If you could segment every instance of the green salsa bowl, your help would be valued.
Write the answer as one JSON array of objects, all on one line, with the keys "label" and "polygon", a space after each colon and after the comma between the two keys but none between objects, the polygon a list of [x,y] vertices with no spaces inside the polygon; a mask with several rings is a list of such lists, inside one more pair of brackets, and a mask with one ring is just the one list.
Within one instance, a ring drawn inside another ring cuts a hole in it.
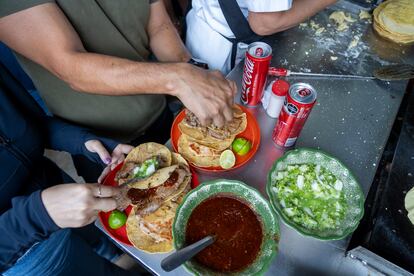
[{"label": "green salsa bowl", "polygon": [[[266,190],[270,200],[271,205],[287,225],[291,227],[303,235],[322,240],[339,240],[344,238],[354,232],[363,216],[364,212],[364,195],[360,186],[350,170],[340,161],[324,152],[318,150],[305,148],[301,148],[289,151],[282,157],[275,162],[268,175]],[[345,198],[346,210],[344,217],[339,221],[338,226],[332,228],[318,229],[317,227],[312,229],[296,222],[284,212],[276,190],[272,189],[277,181],[276,179],[278,172],[286,170],[288,165],[293,165],[308,164],[310,163],[323,167],[344,184],[342,189]]]},{"label": "green salsa bowl", "polygon": [[[219,195],[226,195],[239,199],[246,204],[255,212],[262,224],[263,238],[260,251],[255,261],[242,271],[235,273],[226,273],[226,275],[261,275],[266,272],[272,260],[276,255],[278,248],[278,243],[280,235],[277,216],[272,209],[268,201],[256,190],[239,181],[231,180],[220,179],[206,182],[200,185],[188,193],[178,208],[175,217],[172,228],[172,232],[175,250],[182,249],[185,245],[185,235],[187,223],[193,210],[203,201],[211,197]],[[195,275],[223,275],[223,273],[219,273],[202,266],[191,259],[184,264],[185,268],[191,273]]]}]

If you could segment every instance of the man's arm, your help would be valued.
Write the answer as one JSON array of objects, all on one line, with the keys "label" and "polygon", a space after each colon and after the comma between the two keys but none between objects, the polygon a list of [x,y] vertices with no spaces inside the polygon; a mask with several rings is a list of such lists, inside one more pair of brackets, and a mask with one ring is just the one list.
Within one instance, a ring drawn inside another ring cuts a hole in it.
[{"label": "man's arm", "polygon": [[181,40],[176,29],[173,24],[165,8],[163,1],[159,0],[151,5],[150,17],[147,29],[150,40],[150,48],[159,61],[170,62],[187,62],[191,57],[190,53],[187,50]]},{"label": "man's arm", "polygon": [[138,62],[111,56],[87,52],[83,46],[79,37],[63,13],[55,3],[49,3],[36,6],[4,17],[0,19],[0,40],[17,52],[39,64],[64,81],[74,89],[82,92],[109,95],[126,95],[146,93],[155,94],[159,93],[175,95],[206,124],[211,121],[220,126],[226,121],[232,118],[231,104],[236,89],[235,84],[227,80],[219,73],[205,71],[185,63],[154,63]]},{"label": "man's arm", "polygon": [[249,11],[248,19],[250,26],[255,33],[259,35],[268,35],[282,31],[290,28],[294,26],[299,24],[315,14],[326,7],[336,2],[336,0],[320,0],[316,1],[312,0],[294,0],[291,9],[286,11],[274,12],[253,12]]}]

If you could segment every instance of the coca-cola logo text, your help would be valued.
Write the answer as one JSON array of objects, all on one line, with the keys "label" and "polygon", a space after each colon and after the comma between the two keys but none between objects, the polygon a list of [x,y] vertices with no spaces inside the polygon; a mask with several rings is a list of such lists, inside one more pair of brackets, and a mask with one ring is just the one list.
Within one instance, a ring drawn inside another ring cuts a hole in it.
[{"label": "coca-cola logo text", "polygon": [[250,92],[250,88],[252,81],[252,75],[254,67],[254,63],[253,60],[252,60],[247,57],[246,57],[245,61],[243,77],[242,82],[242,86],[241,101],[245,104],[247,104],[249,100]]}]

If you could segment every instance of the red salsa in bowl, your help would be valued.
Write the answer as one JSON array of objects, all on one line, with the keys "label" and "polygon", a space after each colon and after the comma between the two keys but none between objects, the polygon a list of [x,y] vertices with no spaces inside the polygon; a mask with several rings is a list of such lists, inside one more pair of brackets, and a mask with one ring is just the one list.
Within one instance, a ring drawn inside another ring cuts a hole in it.
[{"label": "red salsa in bowl", "polygon": [[255,212],[249,206],[241,200],[234,197],[223,195],[219,195],[205,199],[192,212],[187,223],[185,234],[185,240],[186,244],[191,244],[209,235],[215,236],[215,242],[195,256],[195,261],[201,265],[213,271],[224,273],[229,273],[241,271],[253,263],[259,255],[263,239],[263,234],[262,223]]}]

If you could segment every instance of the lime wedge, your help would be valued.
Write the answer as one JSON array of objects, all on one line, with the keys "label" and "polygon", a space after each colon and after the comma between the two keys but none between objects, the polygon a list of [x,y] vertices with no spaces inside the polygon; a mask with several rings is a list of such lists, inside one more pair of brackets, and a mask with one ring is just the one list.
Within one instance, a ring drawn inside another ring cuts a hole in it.
[{"label": "lime wedge", "polygon": [[232,168],[235,164],[236,159],[234,153],[230,150],[226,150],[222,152],[220,156],[220,166],[224,169],[228,169]]},{"label": "lime wedge", "polygon": [[232,150],[237,154],[241,156],[242,156],[248,153],[250,150],[252,146],[251,142],[248,140],[244,138],[237,138],[233,141],[232,146]]}]

